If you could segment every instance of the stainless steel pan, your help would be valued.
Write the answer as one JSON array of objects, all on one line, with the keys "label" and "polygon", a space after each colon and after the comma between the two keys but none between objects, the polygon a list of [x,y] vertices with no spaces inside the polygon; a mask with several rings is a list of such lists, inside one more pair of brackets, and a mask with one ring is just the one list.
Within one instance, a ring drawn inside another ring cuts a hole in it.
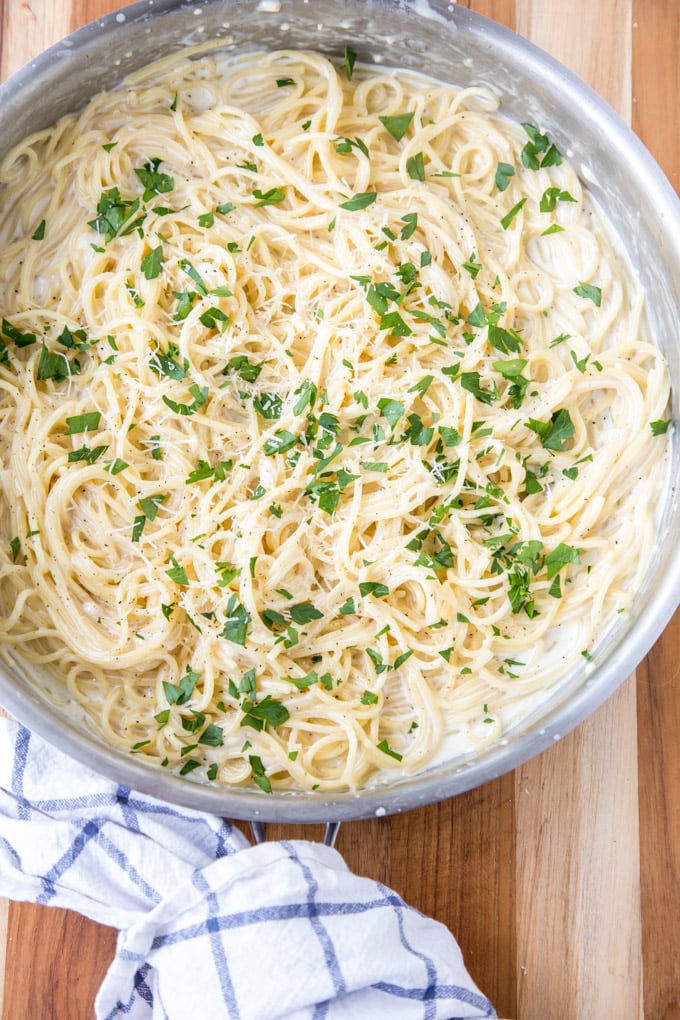
[{"label": "stainless steel pan", "polygon": [[[647,289],[652,330],[669,363],[673,386],[673,416],[677,421],[680,386],[680,204],[658,166],[634,135],[603,101],[571,73],[534,46],[496,24],[444,0],[205,0],[142,0],[75,33],[44,53],[0,88],[0,149],[4,152],[25,135],[50,124],[144,64],[183,47],[219,38],[226,49],[307,48],[339,56],[348,45],[365,61],[411,68],[464,86],[481,83],[493,86],[507,115],[519,121],[531,121],[547,131],[580,172],[621,238],[621,245]],[[669,486],[659,494],[660,522],[657,550],[630,613],[598,647],[593,661],[496,746],[413,776],[345,795],[263,794],[258,791],[210,787],[171,775],[106,746],[63,717],[39,695],[19,669],[0,667],[0,702],[20,720],[71,755],[120,782],[172,802],[237,818],[303,822],[341,820],[402,811],[454,795],[493,779],[539,753],[583,720],[616,689],[654,643],[680,600],[680,511],[677,488],[680,471],[680,443],[673,433]]]}]

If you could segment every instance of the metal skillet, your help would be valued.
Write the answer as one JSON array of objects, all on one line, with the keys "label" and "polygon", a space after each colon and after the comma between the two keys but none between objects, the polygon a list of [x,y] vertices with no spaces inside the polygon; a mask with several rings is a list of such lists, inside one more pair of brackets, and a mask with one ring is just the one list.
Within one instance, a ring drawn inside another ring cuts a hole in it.
[{"label": "metal skillet", "polygon": [[[568,154],[620,238],[621,246],[646,288],[651,329],[669,364],[674,396],[673,418],[677,418],[680,387],[680,343],[676,334],[680,299],[680,204],[658,166],[633,134],[602,100],[570,72],[523,39],[464,8],[438,0],[182,0],[142,0],[73,34],[39,57],[0,88],[0,149],[3,153],[25,135],[50,124],[143,65],[186,46],[220,38],[226,51],[305,48],[340,56],[347,45],[365,62],[401,66],[462,85],[491,84],[507,116],[547,126],[558,147]],[[274,793],[209,786],[171,775],[104,745],[44,700],[20,666],[0,666],[0,702],[22,722],[71,755],[117,781],[165,800],[228,817],[250,819],[256,841],[264,837],[264,821],[327,822],[325,841],[332,843],[339,821],[404,811],[455,795],[512,770],[553,743],[595,710],[619,685],[654,643],[680,600],[680,510],[675,482],[680,475],[680,443],[672,434],[669,485],[661,492],[657,549],[629,614],[601,640],[591,661],[567,679],[544,704],[491,748],[454,759],[423,772],[346,794]]]}]

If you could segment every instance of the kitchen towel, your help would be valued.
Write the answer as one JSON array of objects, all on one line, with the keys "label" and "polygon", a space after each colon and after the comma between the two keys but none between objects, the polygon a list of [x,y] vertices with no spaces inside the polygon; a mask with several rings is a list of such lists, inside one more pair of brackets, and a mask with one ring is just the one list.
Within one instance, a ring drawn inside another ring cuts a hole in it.
[{"label": "kitchen towel", "polygon": [[0,718],[0,896],[60,906],[120,929],[115,957],[95,1001],[97,1020],[127,1017],[131,1020],[188,1020],[195,1017],[253,1020],[335,1020],[341,1018],[449,1020],[497,1015],[465,969],[460,949],[447,928],[410,907],[383,884],[352,874],[338,851],[309,841],[282,841],[251,846],[240,831],[224,819],[171,805],[135,792],[91,772],[9,718]]}]

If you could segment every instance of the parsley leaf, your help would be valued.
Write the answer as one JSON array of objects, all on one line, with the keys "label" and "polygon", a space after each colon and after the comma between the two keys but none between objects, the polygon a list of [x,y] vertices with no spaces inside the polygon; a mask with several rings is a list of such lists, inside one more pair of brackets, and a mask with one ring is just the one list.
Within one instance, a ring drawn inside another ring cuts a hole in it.
[{"label": "parsley leaf", "polygon": [[405,410],[404,404],[400,401],[388,398],[380,398],[378,402],[378,408],[382,416],[386,418],[393,429],[397,422],[403,415]]},{"label": "parsley leaf", "polygon": [[381,598],[386,597],[389,593],[389,587],[382,583],[378,582],[368,581],[368,582],[359,582],[359,592],[361,596],[373,595],[377,598]]},{"label": "parsley leaf", "polygon": [[166,571],[167,576],[177,584],[186,588],[189,585],[188,576],[185,568],[181,565],[173,555],[171,555],[170,560],[172,567]]},{"label": "parsley leaf", "polygon": [[274,420],[280,418],[283,404],[282,398],[279,394],[270,392],[263,392],[253,397],[253,405],[258,415],[267,420]]},{"label": "parsley leaf", "polygon": [[1,329],[2,335],[13,341],[16,346],[21,348],[33,345],[37,342],[37,336],[29,332],[23,332],[13,325],[7,320],[2,318]]},{"label": "parsley leaf", "polygon": [[139,500],[138,504],[144,516],[149,520],[154,521],[158,513],[159,508],[166,498],[166,494],[159,493],[148,497],[144,497]]},{"label": "parsley leaf", "polygon": [[244,726],[250,726],[260,731],[267,725],[275,727],[284,723],[289,719],[290,715],[286,707],[280,702],[267,695],[261,702],[253,702],[247,699],[243,703],[244,716],[239,725]]},{"label": "parsley leaf", "polygon": [[496,186],[501,192],[506,190],[510,183],[510,178],[515,175],[515,170],[512,165],[504,162],[499,162],[496,170],[495,179]]},{"label": "parsley leaf", "polygon": [[141,269],[144,275],[147,280],[157,278],[160,274],[164,261],[162,245],[159,245],[148,253],[141,261]]},{"label": "parsley leaf", "polygon": [[531,418],[524,424],[538,435],[544,448],[555,451],[563,450],[565,442],[574,435],[575,429],[568,410],[563,408],[553,413],[549,422],[542,421]]},{"label": "parsley leaf", "polygon": [[192,416],[206,402],[209,391],[208,387],[201,388],[196,384],[189,385],[189,391],[194,399],[190,404],[180,404],[165,395],[162,395],[163,402],[172,410],[177,413],[184,416]]},{"label": "parsley leaf", "polygon": [[376,201],[378,192],[372,191],[356,194],[350,199],[340,204],[340,208],[350,211],[355,211],[365,209]]},{"label": "parsley leaf", "polygon": [[423,152],[421,151],[407,159],[406,166],[408,175],[412,180],[424,181],[426,177]]},{"label": "parsley leaf", "polygon": [[95,463],[108,449],[108,445],[102,445],[91,449],[85,445],[80,448],[69,452],[67,458],[68,463],[84,461],[89,464]]},{"label": "parsley leaf", "polygon": [[200,295],[205,296],[208,294],[208,288],[199,273],[190,261],[184,258],[180,258],[178,261],[178,265],[193,281]]},{"label": "parsley leaf", "polygon": [[545,557],[544,563],[547,573],[547,579],[550,580],[567,564],[578,564],[580,560],[579,550],[561,542],[556,548]]},{"label": "parsley leaf", "polygon": [[253,781],[266,793],[271,793],[272,789],[270,781],[266,775],[263,763],[260,757],[255,755],[249,755],[249,762],[253,771]]},{"label": "parsley leaf", "polygon": [[598,307],[602,306],[601,305],[602,292],[600,287],[585,283],[580,283],[577,287],[573,288],[573,292],[579,296],[590,300]]},{"label": "parsley leaf", "polygon": [[533,170],[560,165],[562,161],[561,155],[555,146],[550,143],[548,136],[539,132],[537,128],[525,122],[522,126],[529,137],[529,141],[525,145],[521,153],[521,159],[524,166],[528,169]]},{"label": "parsley leaf", "polygon": [[310,601],[296,604],[290,606],[289,610],[291,618],[296,624],[303,625],[317,619],[321,619],[324,615]]},{"label": "parsley leaf", "polygon": [[254,204],[255,208],[264,206],[277,204],[283,202],[286,196],[284,188],[278,187],[274,187],[265,192],[254,188],[253,195],[256,200]]},{"label": "parsley leaf", "polygon": [[40,381],[51,379],[57,382],[61,382],[70,377],[80,373],[80,363],[76,360],[71,361],[63,354],[52,352],[48,349],[43,340],[36,378]]},{"label": "parsley leaf", "polygon": [[468,262],[462,264],[462,268],[466,270],[473,279],[475,279],[481,268],[481,264],[477,260],[475,252],[473,252]]},{"label": "parsley leaf", "polygon": [[234,593],[230,597],[226,607],[226,618],[224,627],[221,633],[221,636],[241,646],[245,646],[248,627],[251,621],[251,615],[239,601]]},{"label": "parsley leaf", "polygon": [[489,344],[497,350],[504,354],[511,353],[518,353],[523,342],[519,333],[512,329],[507,330],[492,323],[489,325],[488,334]]},{"label": "parsley leaf", "polygon": [[489,404],[493,403],[498,397],[498,392],[495,384],[492,380],[490,389],[482,389],[480,375],[478,372],[465,372],[460,374],[460,381],[462,388],[473,394],[479,400],[484,403]]},{"label": "parsley leaf", "polygon": [[365,143],[357,137],[353,139],[346,137],[338,137],[333,140],[336,144],[336,152],[343,154],[351,153],[352,149],[356,147],[365,157],[370,158],[368,149]]},{"label": "parsley leaf", "polygon": [[417,228],[418,222],[418,214],[414,212],[404,214],[401,222],[405,224],[400,233],[400,237],[403,241],[409,239],[414,233]]},{"label": "parsley leaf", "polygon": [[557,187],[549,187],[544,191],[540,201],[539,207],[541,212],[552,212],[555,208],[557,201],[575,202],[576,201],[568,191],[562,190]]},{"label": "parsley leaf", "polygon": [[101,418],[101,413],[96,411],[68,417],[66,419],[67,429],[66,434],[71,435],[88,431],[95,431],[99,426]]},{"label": "parsley leaf", "polygon": [[177,380],[181,380],[186,378],[189,367],[189,361],[184,357],[181,365],[177,358],[179,351],[178,347],[170,342],[167,353],[159,349],[153,351],[149,360],[149,366],[155,374],[165,376]]},{"label": "parsley leaf", "polygon": [[187,703],[194,691],[196,684],[202,675],[194,671],[187,665],[185,674],[180,679],[178,684],[174,684],[164,681],[163,686],[167,701],[171,705],[176,704],[180,706]]},{"label": "parsley leaf", "polygon": [[132,200],[122,200],[118,187],[114,187],[101,193],[97,206],[97,215],[94,220],[88,221],[88,225],[104,236],[107,244],[119,234],[129,232],[135,227],[129,221],[139,208],[140,204],[139,197]]},{"label": "parsley leaf", "polygon": [[170,176],[164,173],[159,173],[158,168],[163,159],[160,158],[153,158],[145,164],[143,168],[136,168],[135,172],[145,189],[143,195],[143,199],[146,203],[156,195],[171,192],[174,188],[174,179]]},{"label": "parsley leaf", "polygon": [[265,454],[269,456],[279,453],[283,453],[292,448],[298,441],[298,436],[284,429],[277,429],[271,437],[266,440],[264,448]]},{"label": "parsley leaf", "polygon": [[227,374],[230,368],[237,372],[242,380],[249,382],[255,382],[262,371],[263,363],[251,363],[247,355],[235,355],[227,362],[227,367],[223,370],[223,374]]},{"label": "parsley leaf", "polygon": [[391,116],[380,116],[379,120],[396,141],[400,141],[408,129],[414,116],[414,112]]},{"label": "parsley leaf", "polygon": [[526,197],[523,197],[501,218],[500,222],[504,230],[507,230],[514,219],[527,201]]},{"label": "parsley leaf", "polygon": [[384,753],[389,756],[395,759],[396,761],[401,762],[403,757],[401,754],[391,749],[386,739],[384,739],[377,744],[377,748]]},{"label": "parsley leaf", "polygon": [[217,329],[217,322],[221,323],[220,330],[223,333],[229,322],[229,316],[217,306],[214,306],[205,310],[199,317],[199,321],[208,329]]},{"label": "parsley leaf", "polygon": [[353,71],[357,58],[357,54],[349,48],[345,46],[344,55],[344,68],[348,81],[352,78]]},{"label": "parsley leaf", "polygon": [[197,740],[199,744],[212,747],[218,747],[223,746],[224,741],[223,728],[213,724],[209,724]]}]

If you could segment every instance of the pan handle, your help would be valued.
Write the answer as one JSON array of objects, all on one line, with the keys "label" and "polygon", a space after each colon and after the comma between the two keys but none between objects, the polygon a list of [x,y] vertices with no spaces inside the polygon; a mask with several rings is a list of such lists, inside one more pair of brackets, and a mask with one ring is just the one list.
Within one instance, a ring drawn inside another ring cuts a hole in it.
[{"label": "pan handle", "polygon": [[[330,822],[325,824],[324,833],[322,841],[325,846],[334,847],[341,824],[340,822]],[[259,844],[266,841],[266,823],[261,821],[253,821],[251,820],[249,824],[254,843]]]}]

